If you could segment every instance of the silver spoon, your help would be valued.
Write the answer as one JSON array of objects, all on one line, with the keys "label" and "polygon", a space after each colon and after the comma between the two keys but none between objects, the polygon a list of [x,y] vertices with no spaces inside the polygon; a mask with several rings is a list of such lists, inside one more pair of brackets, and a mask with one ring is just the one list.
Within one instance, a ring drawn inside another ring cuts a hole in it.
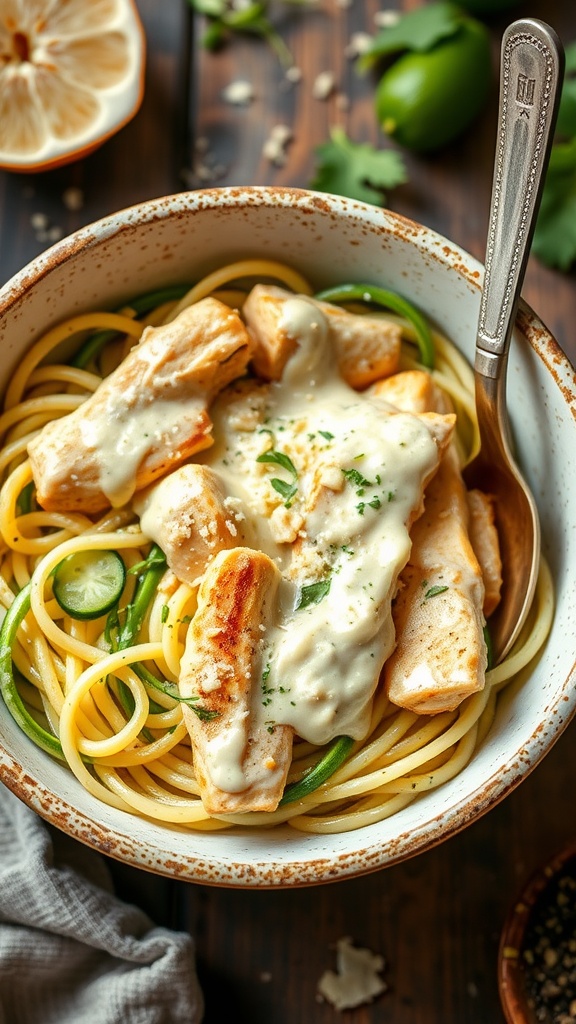
[{"label": "silver spoon", "polygon": [[503,658],[516,639],[526,619],[535,592],[540,554],[540,528],[535,501],[512,456],[505,387],[508,352],[551,146],[564,68],[564,53],[557,35],[550,27],[534,19],[521,19],[508,26],[502,39],[498,133],[483,286],[477,332],[475,359],[475,393],[481,445],[480,452],[464,471],[466,484],[494,495],[503,566],[502,599],[489,623],[495,664]]}]

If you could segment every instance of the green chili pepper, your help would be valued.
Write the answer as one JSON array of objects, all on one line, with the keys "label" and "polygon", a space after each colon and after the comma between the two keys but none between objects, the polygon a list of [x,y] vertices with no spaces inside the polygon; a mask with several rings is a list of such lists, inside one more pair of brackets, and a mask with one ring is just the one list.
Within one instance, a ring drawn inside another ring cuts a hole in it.
[{"label": "green chili pepper", "polygon": [[335,739],[315,766],[305,773],[302,779],[286,787],[284,794],[280,802],[280,806],[302,799],[324,784],[345,761],[354,743],[353,739],[347,736],[342,736]]},{"label": "green chili pepper", "polygon": [[315,298],[319,300],[334,303],[357,301],[370,302],[382,307],[390,309],[410,321],[415,331],[421,362],[427,369],[433,369],[435,360],[434,345],[430,328],[425,318],[417,308],[402,296],[377,286],[362,284],[345,284],[340,286],[327,289],[316,294]]},{"label": "green chili pepper", "polygon": [[8,710],[19,727],[42,750],[59,759],[65,761],[63,751],[59,740],[37,723],[27,710],[20,696],[15,682],[13,669],[12,650],[19,627],[30,608],[30,596],[31,586],[29,582],[17,595],[7,612],[0,630],[0,691]]}]

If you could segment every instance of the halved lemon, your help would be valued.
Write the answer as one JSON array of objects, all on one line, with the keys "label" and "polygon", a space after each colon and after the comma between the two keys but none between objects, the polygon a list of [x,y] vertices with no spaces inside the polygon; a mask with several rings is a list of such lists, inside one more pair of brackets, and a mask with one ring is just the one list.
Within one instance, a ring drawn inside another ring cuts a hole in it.
[{"label": "halved lemon", "polygon": [[16,171],[43,171],[83,157],[98,147],[132,118],[141,104],[144,88],[145,41],[143,29],[133,0],[0,0],[0,168]]}]

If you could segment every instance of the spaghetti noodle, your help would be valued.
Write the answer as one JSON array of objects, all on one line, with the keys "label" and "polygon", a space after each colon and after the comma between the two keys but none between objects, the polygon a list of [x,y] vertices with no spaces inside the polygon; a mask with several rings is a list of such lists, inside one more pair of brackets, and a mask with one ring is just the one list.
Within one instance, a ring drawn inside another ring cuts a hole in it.
[{"label": "spaghetti noodle", "polygon": [[[456,711],[424,716],[394,706],[380,690],[375,697],[368,735],[361,741],[338,739],[326,750],[296,737],[285,796],[276,811],[211,816],[203,809],[178,687],[179,669],[188,625],[196,609],[196,588],[185,583],[167,589],[163,556],[144,534],[130,504],[96,516],[46,511],[36,505],[27,445],[49,421],[79,407],[140,337],[145,327],[172,321],[185,306],[213,293],[233,306],[241,306],[245,293],[238,281],[274,279],[301,295],[312,295],[310,284],[291,268],[264,260],[249,260],[223,268],[192,287],[153,294],[115,313],[92,312],[69,319],[44,335],[24,358],[10,381],[0,422],[0,468],[4,481],[0,495],[1,568],[0,604],[5,611],[0,654],[0,680],[5,704],[23,730],[50,755],[66,762],[81,784],[97,799],[122,810],[162,822],[201,830],[224,829],[238,824],[259,827],[285,822],[297,830],[326,833],[355,829],[390,816],[428,790],[454,777],[469,761],[491,726],[499,691],[529,665],[546,639],[553,612],[552,584],[543,562],[533,609],[519,641],[504,662],[488,671],[484,690],[466,699]],[[82,621],[65,613],[52,594],[53,573],[66,557],[89,551],[118,552],[128,570],[119,609],[104,618]],[[431,332],[435,355],[434,379],[450,397],[458,415],[457,442],[463,461],[473,457],[478,445],[474,411],[472,371],[457,349],[437,332]],[[420,325],[400,314],[385,314],[403,328],[402,370],[421,366]],[[75,341],[77,351],[70,365],[57,362],[58,349]]]}]

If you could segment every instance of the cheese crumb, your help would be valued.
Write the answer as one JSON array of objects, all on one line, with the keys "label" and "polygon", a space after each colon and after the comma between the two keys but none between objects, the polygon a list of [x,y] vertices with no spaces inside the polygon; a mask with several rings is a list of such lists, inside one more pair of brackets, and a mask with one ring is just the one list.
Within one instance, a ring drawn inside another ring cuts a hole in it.
[{"label": "cheese crumb", "polygon": [[270,135],[263,145],[262,154],[268,161],[276,166],[283,166],[286,162],[286,147],[293,137],[291,129],[287,126],[282,124],[278,124],[272,128]]},{"label": "cheese crumb", "polygon": [[401,15],[399,11],[391,9],[387,9],[375,13],[374,18],[374,24],[379,28],[389,28],[395,26],[400,21]]},{"label": "cheese crumb", "polygon": [[293,510],[289,510],[284,506],[277,506],[272,513],[270,517],[269,523],[272,536],[277,543],[293,543],[296,539],[299,529],[303,526],[304,520],[301,514]]},{"label": "cheese crumb", "polygon": [[337,493],[343,490],[345,479],[341,467],[333,464],[329,464],[322,467],[319,474],[319,484]]},{"label": "cheese crumb", "polygon": [[64,206],[70,211],[77,212],[84,208],[84,194],[83,190],[77,187],[71,186],[64,191],[62,195],[62,201]]},{"label": "cheese crumb", "polygon": [[367,52],[372,43],[372,37],[369,33],[363,32],[356,32],[351,37],[344,51],[346,57],[352,60]]},{"label": "cheese crumb", "polygon": [[385,965],[383,957],[363,948],[354,948],[350,937],[344,937],[337,942],[337,973],[327,970],[318,981],[318,992],[321,997],[332,1004],[338,1010],[350,1009],[368,1003],[387,989],[387,985],[379,975]]},{"label": "cheese crumb", "polygon": [[254,91],[250,82],[239,79],[230,83],[222,92],[222,98],[227,102],[233,105],[245,105],[250,103],[254,98]]},{"label": "cheese crumb", "polygon": [[313,84],[312,90],[312,94],[315,99],[325,100],[329,98],[335,89],[335,77],[332,71],[324,71],[317,76]]}]

